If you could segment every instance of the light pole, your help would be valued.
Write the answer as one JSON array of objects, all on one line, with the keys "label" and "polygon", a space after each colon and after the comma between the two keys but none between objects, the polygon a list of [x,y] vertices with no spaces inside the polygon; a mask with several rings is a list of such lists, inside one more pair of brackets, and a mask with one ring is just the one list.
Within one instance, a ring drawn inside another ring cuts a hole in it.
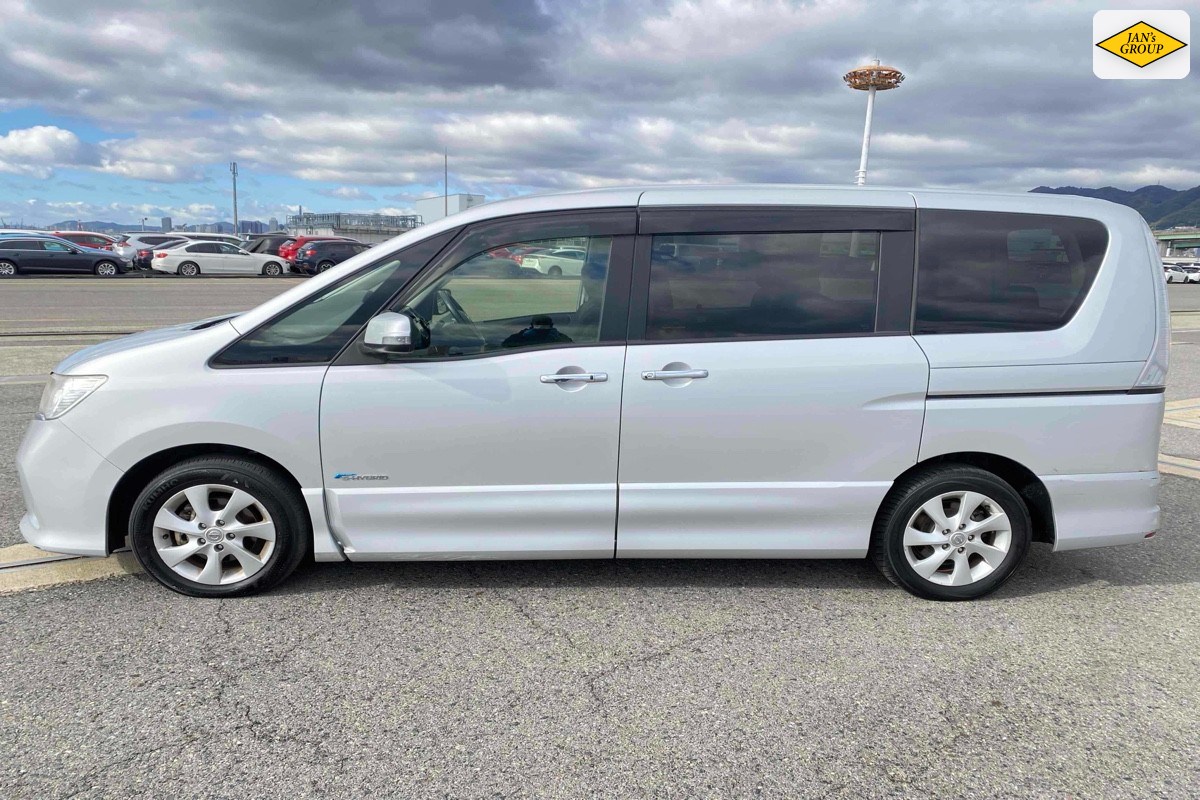
[{"label": "light pole", "polygon": [[855,183],[859,186],[865,185],[875,95],[877,90],[885,90],[897,88],[905,77],[898,69],[888,66],[881,66],[878,59],[874,59],[870,64],[852,70],[844,75],[843,79],[851,89],[868,91],[867,108],[860,162],[856,175]]},{"label": "light pole", "polygon": [[237,192],[237,177],[238,173],[237,162],[230,162],[230,169],[232,180],[233,202],[233,232],[235,236],[239,234],[238,215]]},{"label": "light pole", "polygon": [[142,217],[141,220],[141,229],[144,233],[145,229],[145,225],[147,218],[148,217]]}]

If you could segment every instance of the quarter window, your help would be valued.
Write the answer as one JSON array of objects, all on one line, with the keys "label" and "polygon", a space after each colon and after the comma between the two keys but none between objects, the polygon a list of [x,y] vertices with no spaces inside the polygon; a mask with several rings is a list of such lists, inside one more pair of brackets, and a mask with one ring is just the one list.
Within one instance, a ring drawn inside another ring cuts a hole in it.
[{"label": "quarter window", "polygon": [[646,333],[646,340],[719,339],[873,333],[879,270],[880,233],[872,231],[711,235],[658,235],[653,237]]},{"label": "quarter window", "polygon": [[429,325],[430,347],[412,355],[416,357],[453,357],[524,348],[598,343],[613,239],[605,236],[523,242],[519,246],[531,248],[521,255],[512,255],[512,246],[477,254],[427,282],[400,308]]},{"label": "quarter window", "polygon": [[921,212],[916,308],[914,332],[920,334],[1050,330],[1068,323],[1085,297],[1103,260],[1108,241],[1106,228],[1098,221],[1058,216],[934,210]]}]

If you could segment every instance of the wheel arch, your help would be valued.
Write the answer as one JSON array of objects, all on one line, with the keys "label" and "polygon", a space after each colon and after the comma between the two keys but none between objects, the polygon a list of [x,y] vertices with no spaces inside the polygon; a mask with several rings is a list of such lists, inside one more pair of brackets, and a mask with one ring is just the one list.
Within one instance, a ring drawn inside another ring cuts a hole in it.
[{"label": "wheel arch", "polygon": [[130,514],[135,500],[151,478],[173,464],[193,457],[215,455],[232,455],[249,459],[275,471],[296,493],[297,498],[304,507],[300,484],[292,473],[279,462],[257,451],[234,445],[210,443],[184,445],[166,449],[143,458],[123,474],[110,495],[106,517],[106,552],[111,553],[125,545]]},{"label": "wheel arch", "polygon": [[1056,533],[1051,497],[1043,482],[1030,470],[1018,462],[1003,456],[981,452],[965,451],[942,454],[920,461],[896,477],[894,483],[899,483],[905,479],[932,467],[956,464],[976,467],[992,473],[1009,483],[1025,502],[1032,524],[1032,541],[1055,545]]}]

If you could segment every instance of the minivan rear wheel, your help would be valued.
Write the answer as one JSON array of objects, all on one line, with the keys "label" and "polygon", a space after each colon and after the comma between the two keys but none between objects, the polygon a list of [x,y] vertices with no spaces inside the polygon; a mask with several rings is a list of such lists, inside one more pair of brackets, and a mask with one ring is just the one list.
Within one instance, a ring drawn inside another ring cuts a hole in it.
[{"label": "minivan rear wheel", "polygon": [[898,482],[887,496],[877,516],[872,536],[871,556],[882,573],[894,583],[920,597],[937,600],[967,600],[981,597],[999,588],[1014,573],[1028,552],[1032,527],[1028,510],[1020,496],[1006,481],[985,470],[964,465],[946,465],[929,469]]},{"label": "minivan rear wheel", "polygon": [[146,572],[163,585],[179,593],[199,597],[230,597],[264,592],[291,574],[310,549],[311,528],[298,493],[273,471],[253,461],[236,457],[216,456],[188,459],[164,471],[148,483],[134,504],[128,535],[134,554]]}]

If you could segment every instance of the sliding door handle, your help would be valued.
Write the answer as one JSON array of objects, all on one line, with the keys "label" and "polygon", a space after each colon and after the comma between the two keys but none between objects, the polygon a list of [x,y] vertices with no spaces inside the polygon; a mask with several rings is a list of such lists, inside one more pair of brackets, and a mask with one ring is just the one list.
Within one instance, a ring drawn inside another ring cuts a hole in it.
[{"label": "sliding door handle", "polygon": [[687,369],[685,370],[672,370],[644,371],[640,374],[643,380],[652,381],[681,380],[702,379],[708,377],[709,373],[707,369]]},{"label": "sliding door handle", "polygon": [[560,373],[540,376],[540,382],[546,384],[559,384],[573,382],[582,382],[593,383],[606,382],[608,379],[608,374],[603,372],[593,372],[591,373]]}]

